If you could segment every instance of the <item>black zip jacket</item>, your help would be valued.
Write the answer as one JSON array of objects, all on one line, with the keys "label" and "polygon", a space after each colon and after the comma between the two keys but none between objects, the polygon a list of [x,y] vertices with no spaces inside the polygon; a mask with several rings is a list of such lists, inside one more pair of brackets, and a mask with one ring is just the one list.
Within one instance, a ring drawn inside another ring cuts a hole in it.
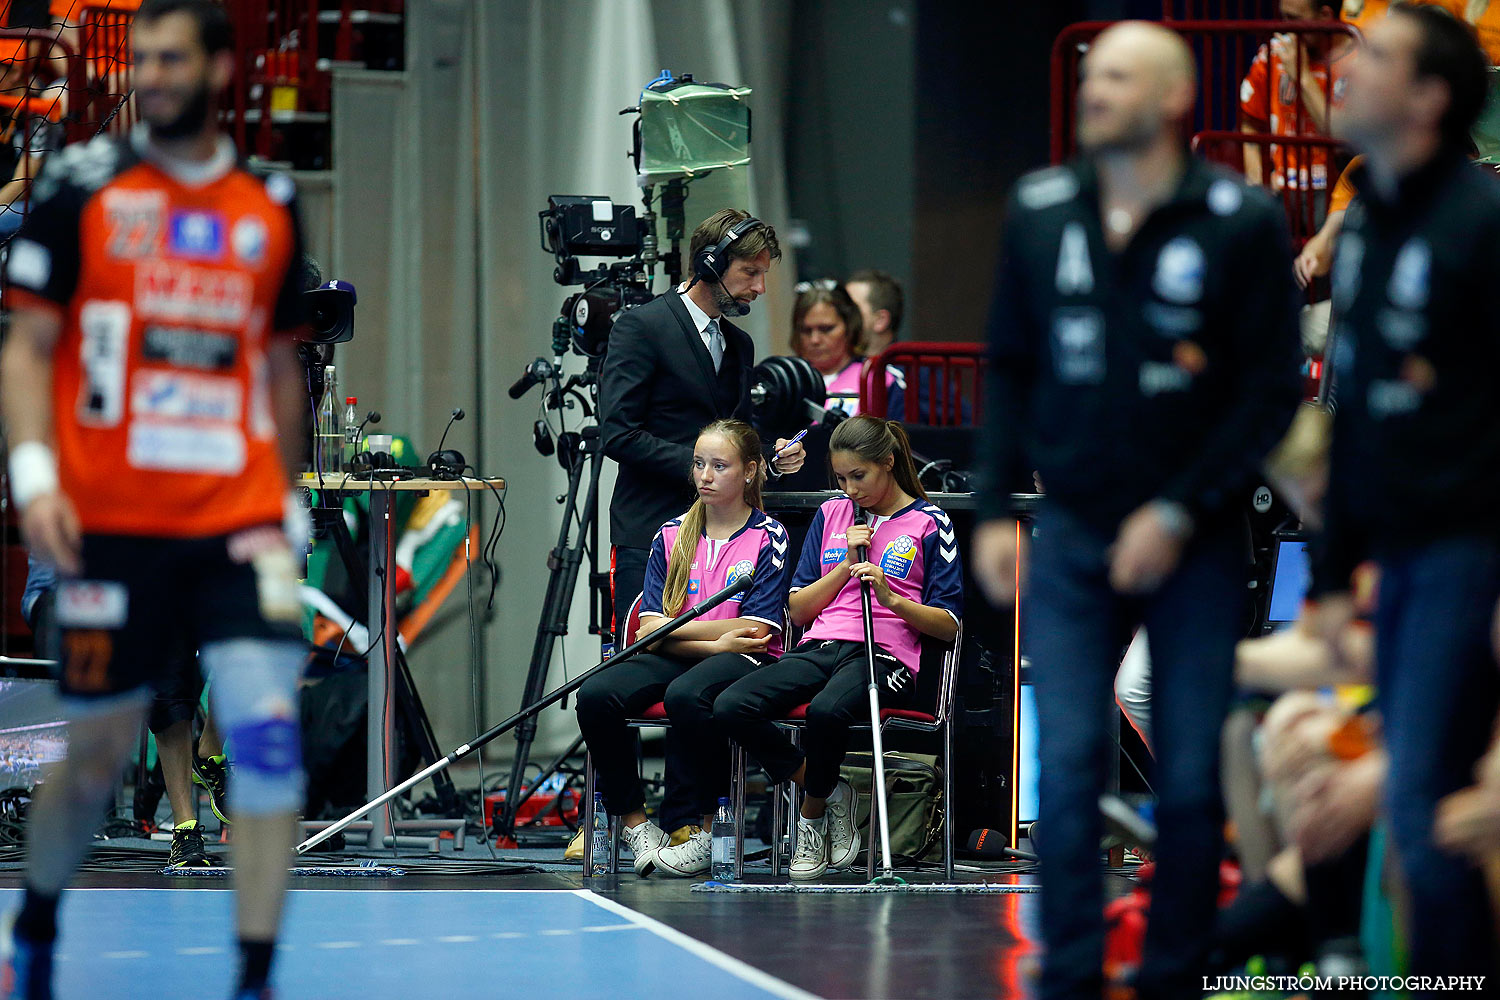
[{"label": "black zip jacket", "polygon": [[1201,523],[1226,517],[1288,426],[1300,397],[1300,356],[1290,242],[1283,210],[1265,192],[1247,187],[1239,178],[1190,157],[1176,193],[1148,217],[1122,252],[1110,252],[1101,226],[1097,178],[1086,161],[1039,171],[1020,180],[1011,199],[989,332],[990,364],[985,398],[987,467],[982,517],[1007,516],[1007,491],[1025,486],[1033,467],[1040,471],[1048,498],[1091,526],[1112,534],[1131,511],[1154,498],[1180,503]]},{"label": "black zip jacket", "polygon": [[1336,412],[1324,536],[1315,548],[1314,593],[1347,590],[1352,569],[1363,559],[1442,538],[1466,535],[1500,537],[1500,371],[1500,183],[1458,153],[1445,153],[1400,182],[1392,199],[1383,198],[1357,173],[1354,178],[1359,195],[1347,213],[1336,248],[1334,274]]}]

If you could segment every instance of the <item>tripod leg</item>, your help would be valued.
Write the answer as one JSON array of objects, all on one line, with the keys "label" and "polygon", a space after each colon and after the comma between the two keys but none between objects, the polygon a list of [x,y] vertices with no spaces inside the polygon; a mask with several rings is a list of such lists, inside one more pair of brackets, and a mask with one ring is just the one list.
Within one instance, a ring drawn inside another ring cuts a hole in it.
[{"label": "tripod leg", "polygon": [[[583,560],[591,526],[597,519],[597,505],[603,454],[598,448],[596,431],[592,451],[588,451],[590,438],[585,434],[585,444],[569,470],[569,485],[557,544],[549,557],[549,579],[540,622],[537,630],[522,704],[532,704],[545,693],[551,656],[557,640],[567,635],[567,623],[580,566]],[[535,717],[528,717],[516,730],[516,752],[507,789],[506,801],[497,823],[497,834],[514,837],[516,808],[537,726]],[[588,462],[589,478],[582,512],[575,514],[586,458]],[[575,518],[580,522],[578,541],[570,546],[571,527]]]}]

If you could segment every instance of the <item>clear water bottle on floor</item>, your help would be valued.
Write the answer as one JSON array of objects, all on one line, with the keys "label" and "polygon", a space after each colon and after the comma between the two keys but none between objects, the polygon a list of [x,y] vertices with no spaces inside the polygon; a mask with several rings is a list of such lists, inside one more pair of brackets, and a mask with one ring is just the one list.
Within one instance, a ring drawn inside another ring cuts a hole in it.
[{"label": "clear water bottle on floor", "polygon": [[589,873],[590,877],[600,877],[608,874],[609,862],[611,847],[610,842],[609,823],[602,800],[602,793],[594,792],[594,822],[591,834],[592,842],[592,859]]},{"label": "clear water bottle on floor", "polygon": [[736,827],[734,815],[727,797],[721,797],[712,825],[711,834],[711,876],[716,882],[733,882],[736,878]]}]

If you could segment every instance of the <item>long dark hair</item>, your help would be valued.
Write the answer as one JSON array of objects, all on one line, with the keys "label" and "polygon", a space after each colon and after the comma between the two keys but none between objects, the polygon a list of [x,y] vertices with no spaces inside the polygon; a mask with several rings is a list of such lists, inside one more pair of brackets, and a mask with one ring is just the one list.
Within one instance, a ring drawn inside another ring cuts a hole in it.
[{"label": "long dark hair", "polygon": [[919,480],[906,433],[899,422],[862,414],[843,421],[835,428],[830,441],[830,452],[847,451],[872,464],[882,465],[887,457],[894,456],[892,471],[898,485],[910,496],[926,500],[927,494]]},{"label": "long dark hair", "polygon": [[[680,614],[686,599],[692,564],[706,523],[706,507],[701,497],[696,499],[684,518],[669,556],[667,575],[663,590],[663,611],[669,618]],[[743,464],[755,463],[756,469],[744,489],[744,501],[753,509],[761,509],[763,504],[762,490],[767,475],[760,436],[749,424],[738,420],[717,420],[704,427],[698,437],[710,434],[722,436],[734,446]]]}]

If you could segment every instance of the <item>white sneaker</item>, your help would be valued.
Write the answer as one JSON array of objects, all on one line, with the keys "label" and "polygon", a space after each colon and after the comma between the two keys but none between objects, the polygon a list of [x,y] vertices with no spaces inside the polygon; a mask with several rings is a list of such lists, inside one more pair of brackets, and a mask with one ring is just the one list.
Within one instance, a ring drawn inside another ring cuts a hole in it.
[{"label": "white sneaker", "polygon": [[828,833],[830,862],[828,866],[839,870],[850,866],[858,857],[861,847],[861,839],[854,822],[855,791],[845,779],[839,779],[837,787],[843,791],[843,797],[836,800],[831,798],[827,801],[825,813]]},{"label": "white sneaker", "polygon": [[634,828],[622,828],[621,835],[622,839],[632,852],[634,857],[633,868],[638,875],[647,875],[654,864],[657,851],[669,844],[669,835],[649,819]]},{"label": "white sneaker", "polygon": [[822,876],[828,867],[828,840],[826,822],[823,827],[815,827],[799,817],[797,832],[797,843],[790,867],[790,878],[796,881],[808,881]]},{"label": "white sneaker", "polygon": [[712,841],[710,832],[696,827],[687,840],[681,844],[664,846],[654,854],[655,870],[672,877],[693,877],[707,873],[710,869],[712,856]]}]

